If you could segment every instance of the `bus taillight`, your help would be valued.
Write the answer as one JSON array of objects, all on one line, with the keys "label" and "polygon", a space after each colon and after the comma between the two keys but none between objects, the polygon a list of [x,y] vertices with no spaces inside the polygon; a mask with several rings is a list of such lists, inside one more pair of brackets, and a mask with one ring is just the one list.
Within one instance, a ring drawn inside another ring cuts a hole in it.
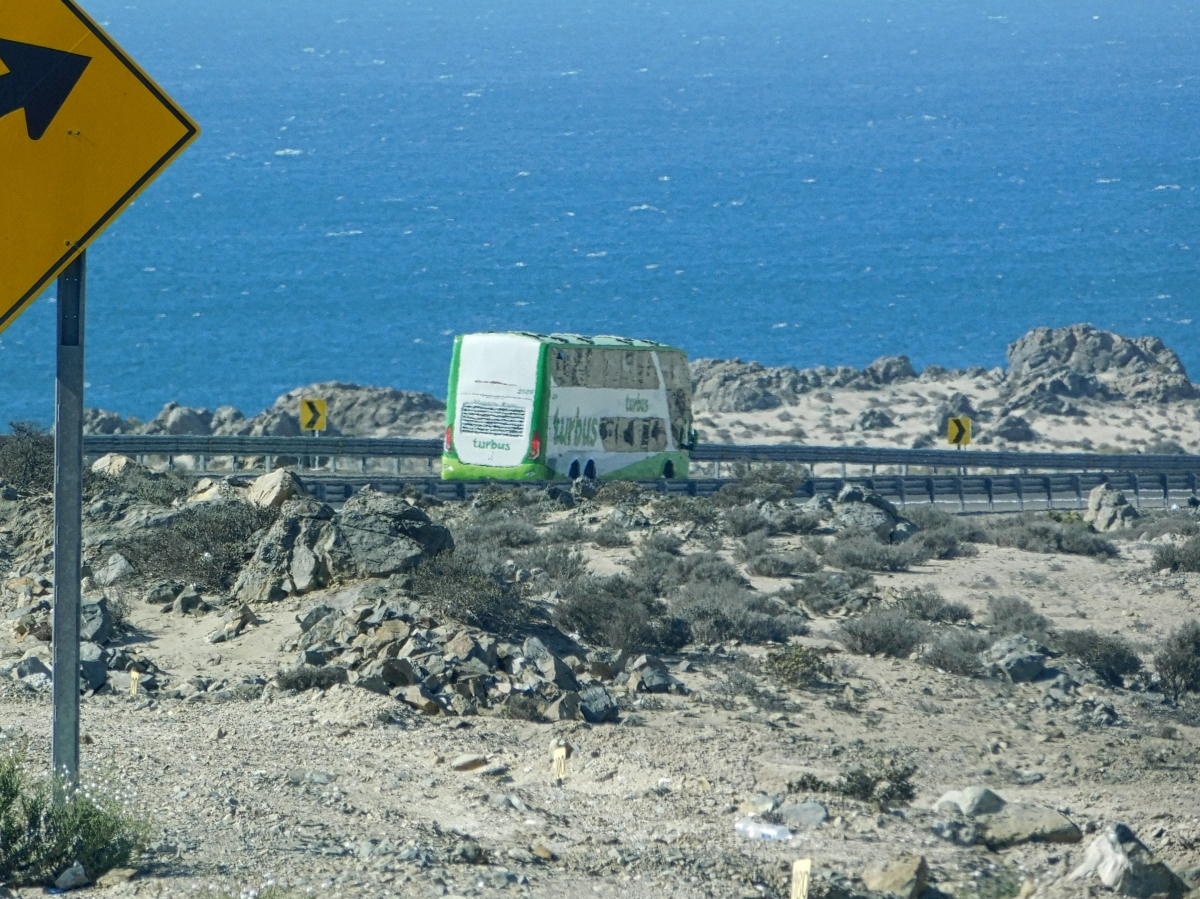
[{"label": "bus taillight", "polygon": [[444,439],[444,451],[448,453],[452,452],[453,446],[453,441],[452,426],[448,426],[446,429]]},{"label": "bus taillight", "polygon": [[534,433],[531,440],[529,458],[532,460],[539,458],[541,450],[541,442],[539,434]]}]

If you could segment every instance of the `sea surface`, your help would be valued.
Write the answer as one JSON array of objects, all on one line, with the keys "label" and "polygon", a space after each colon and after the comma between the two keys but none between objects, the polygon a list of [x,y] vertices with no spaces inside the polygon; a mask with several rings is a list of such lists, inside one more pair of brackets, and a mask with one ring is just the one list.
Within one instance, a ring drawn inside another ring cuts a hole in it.
[{"label": "sea surface", "polygon": [[[149,418],[167,401],[256,412],[288,388],[328,378],[444,393],[452,334],[487,329],[565,330],[647,337],[679,345],[690,354],[803,366],[865,363],[882,354],[908,353],[916,365],[1003,365],[1006,345],[1033,326],[1077,323],[1163,337],[1200,379],[1200,12],[1189,3],[1116,0],[926,2],[741,0],[552,0],[405,2],[401,0],[85,0],[84,6],[204,128],[200,140],[89,250],[87,404]],[[53,418],[54,306],[47,296],[0,336],[0,420]]]}]

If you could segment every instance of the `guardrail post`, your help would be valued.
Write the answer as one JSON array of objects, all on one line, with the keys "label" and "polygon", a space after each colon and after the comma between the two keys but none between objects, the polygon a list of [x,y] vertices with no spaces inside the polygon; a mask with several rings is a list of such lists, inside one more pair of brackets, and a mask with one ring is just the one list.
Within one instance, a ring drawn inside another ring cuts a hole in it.
[{"label": "guardrail post", "polygon": [[[366,464],[367,460],[365,456],[360,457],[360,464],[359,468],[361,474],[366,472]],[[333,459],[336,457],[331,457],[331,464],[333,464]]]},{"label": "guardrail post", "polygon": [[1023,483],[1021,475],[1017,473],[1014,478],[1018,500],[1019,508],[1021,512],[1025,511],[1025,507],[1023,491]]},{"label": "guardrail post", "polygon": [[901,464],[901,476],[907,478],[908,476],[908,464]]},{"label": "guardrail post", "polygon": [[906,505],[906,489],[905,476],[902,476],[899,481],[899,494],[901,507]]},{"label": "guardrail post", "polygon": [[[391,461],[392,472],[394,476],[398,476],[400,472],[399,470],[400,466],[400,461],[399,457],[393,457]],[[433,460],[427,460],[431,463]]]},{"label": "guardrail post", "polygon": [[1197,479],[1194,472],[1187,472],[1188,484],[1191,493],[1193,497],[1196,496],[1197,490]]},{"label": "guardrail post", "polygon": [[931,506],[934,506],[936,502],[935,495],[935,488],[933,478],[926,478],[926,488]]},{"label": "guardrail post", "polygon": [[1043,484],[1046,492],[1048,508],[1053,510],[1053,487],[1050,476],[1046,475],[1043,479]]},{"label": "guardrail post", "polygon": [[200,471],[207,472],[207,456],[204,454],[200,454],[198,458]]},{"label": "guardrail post", "polygon": [[1076,474],[1071,476],[1072,484],[1076,493],[1077,503],[1077,509],[1083,509],[1082,486],[1080,475]]},{"label": "guardrail post", "polygon": [[167,467],[168,471],[174,471],[174,456],[167,456]]},{"label": "guardrail post", "polygon": [[843,461],[840,466],[841,476],[842,479],[845,480],[847,476],[847,472],[846,463]]},{"label": "guardrail post", "polygon": [[1136,473],[1131,472],[1129,476],[1131,481],[1135,497],[1135,508],[1140,509],[1140,492],[1139,481]]},{"label": "guardrail post", "polygon": [[991,477],[984,477],[984,485],[988,499],[989,511],[994,512],[994,483]]},{"label": "guardrail post", "polygon": [[965,500],[964,489],[961,477],[955,478],[960,507],[960,512],[965,512]]},{"label": "guardrail post", "polygon": [[1165,472],[1160,475],[1163,492],[1163,496],[1164,508],[1170,508],[1170,487],[1168,475]]},{"label": "guardrail post", "polygon": [[264,457],[264,462],[265,472],[269,474],[272,470],[273,457],[269,454]]}]

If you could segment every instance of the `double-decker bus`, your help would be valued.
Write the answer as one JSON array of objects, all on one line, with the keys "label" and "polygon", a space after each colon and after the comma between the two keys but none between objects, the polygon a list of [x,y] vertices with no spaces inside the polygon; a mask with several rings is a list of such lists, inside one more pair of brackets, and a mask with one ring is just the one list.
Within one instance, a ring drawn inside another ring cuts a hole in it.
[{"label": "double-decker bus", "polygon": [[678,349],[651,341],[612,336],[546,335],[524,332],[462,334],[455,339],[450,371],[442,473],[444,479],[501,479],[546,480],[558,478],[687,478],[689,450],[693,443],[690,378],[686,355]]}]

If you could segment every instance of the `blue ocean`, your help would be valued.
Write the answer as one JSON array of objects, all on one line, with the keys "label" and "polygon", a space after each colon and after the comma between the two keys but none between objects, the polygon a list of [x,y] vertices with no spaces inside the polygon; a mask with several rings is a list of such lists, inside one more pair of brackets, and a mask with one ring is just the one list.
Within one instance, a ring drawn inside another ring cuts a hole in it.
[{"label": "blue ocean", "polygon": [[[863,364],[882,354],[905,353],[918,365],[1003,365],[1005,346],[1031,327],[1085,321],[1124,333],[1161,335],[1200,378],[1200,207],[1200,12],[1167,0],[785,2],[781,0],[553,0],[410,2],[402,0],[85,0],[85,7],[204,128],[200,140],[89,250],[87,404],[148,418],[169,400],[211,408],[228,402],[252,415],[285,389],[326,378],[443,393],[452,334],[492,328],[614,333],[664,340],[699,356],[740,357],[774,365]],[[0,336],[0,420],[52,420],[55,305],[46,296]]]}]

